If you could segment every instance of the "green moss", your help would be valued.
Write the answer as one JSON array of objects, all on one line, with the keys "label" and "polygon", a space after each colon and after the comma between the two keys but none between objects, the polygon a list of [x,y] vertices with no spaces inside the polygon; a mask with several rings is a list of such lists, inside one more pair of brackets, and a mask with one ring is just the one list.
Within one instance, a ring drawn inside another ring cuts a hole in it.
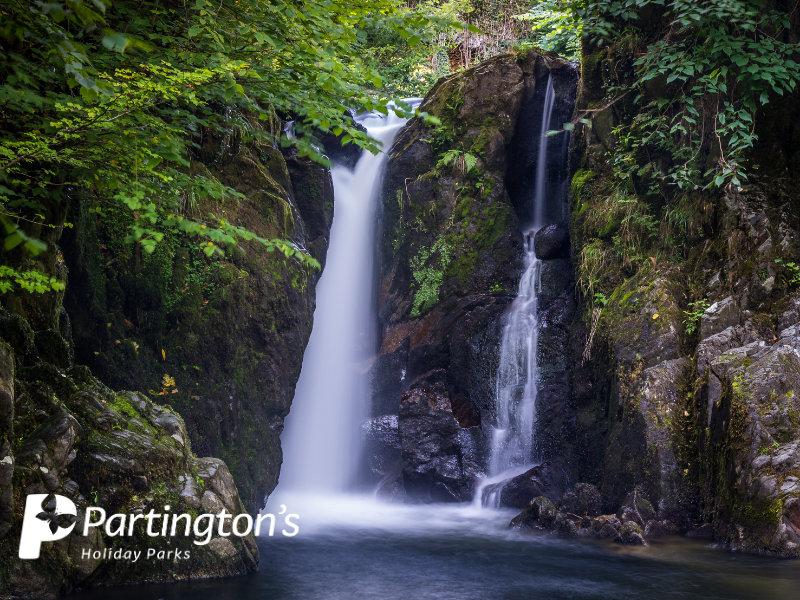
[{"label": "green moss", "polygon": [[439,294],[445,271],[452,260],[453,248],[445,237],[439,237],[430,248],[422,247],[410,261],[411,274],[417,288],[414,293],[412,309],[410,314],[412,318],[419,316],[434,306],[439,300]]},{"label": "green moss", "polygon": [[573,176],[570,187],[571,199],[576,206],[580,206],[582,201],[588,199],[583,196],[587,189],[588,185],[592,183],[597,176],[594,172],[590,170],[578,169]]}]

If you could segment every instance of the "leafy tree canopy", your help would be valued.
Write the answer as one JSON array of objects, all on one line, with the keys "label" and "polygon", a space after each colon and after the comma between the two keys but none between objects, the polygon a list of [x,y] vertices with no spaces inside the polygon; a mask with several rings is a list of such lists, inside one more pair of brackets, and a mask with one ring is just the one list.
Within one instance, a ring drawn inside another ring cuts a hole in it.
[{"label": "leafy tree canopy", "polygon": [[[400,11],[394,0],[123,0],[112,4],[107,0],[67,0],[59,2],[0,0],[0,217],[6,229],[5,248],[23,247],[34,253],[43,249],[44,243],[29,233],[37,228],[63,226],[64,204],[71,199],[90,199],[99,213],[112,204],[132,210],[135,220],[129,238],[151,252],[169,226],[200,238],[209,257],[236,247],[241,240],[254,240],[311,265],[317,263],[287,241],[262,239],[246,229],[210,214],[199,220],[189,217],[183,208],[190,199],[233,197],[238,193],[208,177],[190,174],[190,149],[201,128],[224,129],[234,120],[244,124],[249,136],[277,144],[276,133],[256,124],[274,119],[275,111],[296,117],[299,135],[292,140],[301,155],[326,163],[310,139],[314,129],[341,135],[342,140],[377,153],[377,143],[355,127],[346,110],[350,107],[412,115],[412,108],[381,93],[382,78],[359,54],[369,28],[382,27],[414,46],[424,28],[461,26],[449,17]],[[32,276],[14,274],[5,279],[28,282]]]}]

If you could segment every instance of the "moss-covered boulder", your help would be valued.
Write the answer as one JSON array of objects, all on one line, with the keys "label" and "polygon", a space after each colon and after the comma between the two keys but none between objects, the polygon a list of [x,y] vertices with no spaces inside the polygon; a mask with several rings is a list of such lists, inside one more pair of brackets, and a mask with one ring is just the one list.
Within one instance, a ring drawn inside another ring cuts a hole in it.
[{"label": "moss-covered boulder", "polygon": [[[140,523],[127,537],[110,536],[103,528],[90,528],[88,536],[82,536],[88,506],[101,507],[108,514],[142,515],[152,510],[158,513],[219,514],[223,507],[232,516],[247,515],[227,466],[219,459],[198,459],[192,451],[183,418],[138,392],[115,392],[93,377],[88,368],[80,366],[66,368],[39,359],[34,362],[26,352],[34,340],[19,336],[13,346],[0,341],[0,536],[0,598],[52,597],[80,587],[150,581],[172,581],[242,574],[257,569],[259,553],[253,537],[221,536],[215,531],[206,544],[179,528],[175,537],[149,537]],[[17,555],[26,500],[29,494],[56,494],[70,499],[77,508],[76,530],[64,539],[43,544],[40,559],[20,560]],[[119,550],[143,553],[138,560],[108,560],[94,556],[95,551],[104,556]],[[190,553],[188,558],[161,560],[158,555],[175,557],[176,550]],[[0,322],[16,322],[18,317],[1,310]]]}]

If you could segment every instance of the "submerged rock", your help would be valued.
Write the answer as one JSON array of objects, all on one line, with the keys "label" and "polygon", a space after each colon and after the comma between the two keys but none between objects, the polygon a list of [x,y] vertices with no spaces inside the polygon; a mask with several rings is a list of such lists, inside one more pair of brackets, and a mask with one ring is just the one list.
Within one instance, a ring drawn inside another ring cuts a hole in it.
[{"label": "submerged rock", "polygon": [[619,528],[618,533],[614,540],[617,543],[632,545],[641,545],[646,546],[647,544],[640,526],[636,523],[632,521],[628,521]]}]

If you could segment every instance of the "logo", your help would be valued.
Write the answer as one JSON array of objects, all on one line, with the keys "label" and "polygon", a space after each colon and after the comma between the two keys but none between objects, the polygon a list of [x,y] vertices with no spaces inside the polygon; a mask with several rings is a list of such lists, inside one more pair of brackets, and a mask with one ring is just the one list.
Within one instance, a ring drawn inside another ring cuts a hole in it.
[{"label": "logo", "polygon": [[[154,508],[144,515],[141,511],[133,514],[120,513],[107,516],[105,509],[93,506],[86,506],[83,522],[82,536],[87,537],[91,528],[102,529],[108,537],[132,537],[138,521],[145,521],[138,526],[150,537],[194,537],[192,544],[199,546],[208,545],[216,534],[222,537],[244,537],[253,534],[257,537],[261,535],[262,522],[269,521],[268,537],[274,535],[276,523],[275,515],[268,513],[258,514],[255,520],[248,513],[232,514],[224,508],[213,514],[209,513],[198,515],[171,513],[169,505],[164,505],[164,513],[156,513]],[[23,519],[19,550],[19,559],[39,559],[42,543],[63,539],[74,530],[77,519],[77,507],[70,499],[54,494],[29,494],[27,498]],[[142,550],[105,549],[101,551],[90,548],[82,549],[81,558],[112,558],[137,561],[142,554]],[[190,552],[186,550],[159,551],[155,548],[148,548],[146,558],[165,559],[190,559]],[[284,521],[289,530],[283,529],[282,534],[288,538],[299,534],[299,525],[292,520],[300,517],[296,514],[285,514]],[[281,505],[280,516],[287,512],[286,505]]]},{"label": "logo", "polygon": [[19,550],[19,559],[39,559],[41,543],[59,540],[70,534],[75,525],[77,514],[76,505],[69,499],[59,495],[51,494],[32,494],[27,496],[26,505],[23,519]]}]

